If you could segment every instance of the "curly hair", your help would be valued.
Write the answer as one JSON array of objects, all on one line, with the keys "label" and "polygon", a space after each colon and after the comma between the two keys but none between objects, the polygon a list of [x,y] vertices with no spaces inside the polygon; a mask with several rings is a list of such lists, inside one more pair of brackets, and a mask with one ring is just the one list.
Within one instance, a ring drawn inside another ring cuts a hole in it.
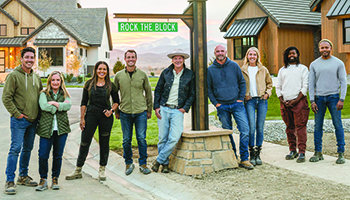
[{"label": "curly hair", "polygon": [[288,56],[290,52],[290,51],[295,50],[298,56],[296,58],[296,63],[297,65],[300,64],[300,59],[299,61],[300,54],[299,50],[294,46],[291,46],[287,48],[283,53],[283,60],[285,68],[286,68],[290,65]]}]

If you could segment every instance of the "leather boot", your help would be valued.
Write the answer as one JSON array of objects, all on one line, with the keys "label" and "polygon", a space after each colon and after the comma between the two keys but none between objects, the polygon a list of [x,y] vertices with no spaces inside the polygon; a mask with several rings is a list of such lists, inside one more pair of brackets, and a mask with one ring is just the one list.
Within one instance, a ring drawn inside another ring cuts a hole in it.
[{"label": "leather boot", "polygon": [[66,176],[66,180],[71,180],[78,179],[82,178],[82,167],[76,167],[74,171],[73,172]]},{"label": "leather boot", "polygon": [[344,153],[338,153],[338,159],[336,160],[336,164],[344,164],[345,162]]},{"label": "leather boot", "polygon": [[262,147],[263,146],[257,146],[256,149],[256,165],[262,165],[262,162],[260,158],[260,154]]},{"label": "leather boot", "polygon": [[309,162],[317,162],[321,160],[324,160],[322,153],[323,152],[315,152],[313,156],[309,159]]},{"label": "leather boot", "polygon": [[100,166],[99,171],[98,180],[101,181],[106,181],[105,170],[105,166]]},{"label": "leather boot", "polygon": [[256,152],[254,146],[250,146],[249,148],[250,156],[250,162],[254,167],[256,164]]}]

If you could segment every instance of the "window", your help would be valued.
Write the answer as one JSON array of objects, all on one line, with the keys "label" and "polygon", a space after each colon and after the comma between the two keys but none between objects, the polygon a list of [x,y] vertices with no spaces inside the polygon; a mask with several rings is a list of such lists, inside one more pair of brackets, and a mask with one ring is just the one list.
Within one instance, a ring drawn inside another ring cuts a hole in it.
[{"label": "window", "polygon": [[52,62],[51,66],[63,66],[63,48],[39,48],[39,52],[44,49],[47,51],[48,56],[50,56],[51,57],[53,62]]},{"label": "window", "polygon": [[242,37],[244,38],[240,38],[234,39],[234,59],[236,60],[240,60],[244,58],[247,50],[251,47],[257,47],[257,38],[255,37]]},{"label": "window", "polygon": [[80,48],[80,56],[83,57],[83,48]]},{"label": "window", "polygon": [[36,28],[21,28],[21,35],[28,35],[32,33],[35,29]]},{"label": "window", "polygon": [[344,43],[350,43],[350,19],[344,19],[343,22],[343,37]]},{"label": "window", "polygon": [[4,50],[0,50],[0,72],[5,72],[5,51]]},{"label": "window", "polygon": [[7,25],[1,24],[0,25],[0,36],[7,36]]},{"label": "window", "polygon": [[110,58],[110,53],[108,52],[106,52],[106,58]]}]

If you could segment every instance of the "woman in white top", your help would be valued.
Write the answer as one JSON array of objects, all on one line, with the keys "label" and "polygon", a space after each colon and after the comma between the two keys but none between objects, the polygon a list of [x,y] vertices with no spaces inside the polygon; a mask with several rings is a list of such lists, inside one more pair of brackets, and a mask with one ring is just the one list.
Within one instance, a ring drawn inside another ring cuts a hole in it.
[{"label": "woman in white top", "polygon": [[249,140],[250,162],[254,165],[261,165],[262,163],[260,156],[261,146],[262,148],[263,136],[264,124],[266,116],[268,106],[267,99],[270,97],[273,84],[268,69],[261,64],[260,59],[259,50],[255,47],[250,47],[247,51],[244,61],[244,63],[241,69],[246,82],[245,106],[248,118],[250,130],[249,135]]}]

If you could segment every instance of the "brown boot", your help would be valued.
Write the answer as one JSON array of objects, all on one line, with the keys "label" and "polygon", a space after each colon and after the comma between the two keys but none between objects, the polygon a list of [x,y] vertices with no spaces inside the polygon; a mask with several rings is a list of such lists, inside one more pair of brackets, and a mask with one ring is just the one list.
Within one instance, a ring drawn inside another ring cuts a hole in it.
[{"label": "brown boot", "polygon": [[254,168],[254,166],[247,160],[242,162],[238,165],[241,167],[249,170],[253,170]]}]

